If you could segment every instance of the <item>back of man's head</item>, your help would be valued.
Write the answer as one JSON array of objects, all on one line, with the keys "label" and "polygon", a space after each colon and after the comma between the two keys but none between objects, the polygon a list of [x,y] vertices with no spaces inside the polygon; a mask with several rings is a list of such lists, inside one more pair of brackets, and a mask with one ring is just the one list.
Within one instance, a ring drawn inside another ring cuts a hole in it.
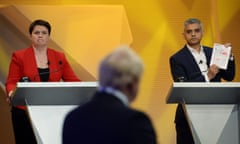
[{"label": "back of man's head", "polygon": [[127,46],[120,46],[113,51],[102,60],[100,64],[99,71],[99,83],[101,87],[112,87],[112,88],[120,90],[125,87],[129,84],[139,80],[141,77],[143,70],[143,64],[141,60],[137,54],[130,48]]}]

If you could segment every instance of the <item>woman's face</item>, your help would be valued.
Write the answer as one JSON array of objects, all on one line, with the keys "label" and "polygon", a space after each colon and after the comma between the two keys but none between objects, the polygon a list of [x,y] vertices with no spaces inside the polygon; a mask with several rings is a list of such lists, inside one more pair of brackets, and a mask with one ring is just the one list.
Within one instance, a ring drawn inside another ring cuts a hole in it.
[{"label": "woman's face", "polygon": [[49,37],[50,39],[48,30],[45,26],[37,25],[36,25],[33,30],[30,36],[30,38],[32,42],[32,44],[36,47],[43,46],[47,46],[49,39]]}]

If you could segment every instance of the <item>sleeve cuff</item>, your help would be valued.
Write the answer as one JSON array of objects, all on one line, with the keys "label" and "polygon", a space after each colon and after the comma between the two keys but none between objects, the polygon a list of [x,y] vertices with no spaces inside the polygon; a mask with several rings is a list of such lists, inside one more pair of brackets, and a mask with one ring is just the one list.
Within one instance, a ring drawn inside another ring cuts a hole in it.
[{"label": "sleeve cuff", "polygon": [[206,82],[209,82],[209,77],[208,79],[207,73],[204,73],[203,75],[204,77]]},{"label": "sleeve cuff", "polygon": [[230,61],[233,61],[234,59],[234,57],[232,53],[229,58]]}]

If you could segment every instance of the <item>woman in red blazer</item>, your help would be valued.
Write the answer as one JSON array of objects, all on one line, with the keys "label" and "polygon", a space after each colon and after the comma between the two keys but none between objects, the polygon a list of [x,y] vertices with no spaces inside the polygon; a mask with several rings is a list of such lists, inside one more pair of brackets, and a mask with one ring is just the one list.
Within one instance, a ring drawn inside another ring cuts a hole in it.
[{"label": "woman in red blazer", "polygon": [[[50,38],[51,28],[50,24],[46,21],[42,20],[35,20],[29,27],[30,38],[32,42],[31,47],[20,50],[13,53],[12,58],[10,64],[8,76],[6,82],[6,90],[9,97],[17,85],[15,84],[20,81],[45,82],[55,82],[63,80],[64,81],[80,81],[78,77],[74,73],[67,60],[64,54],[55,50],[48,48],[48,42]],[[12,107],[12,120],[16,144],[28,143],[32,144],[37,143],[29,120],[25,110],[25,106],[20,106],[16,107]],[[10,100],[10,96],[7,100],[9,102]]]}]

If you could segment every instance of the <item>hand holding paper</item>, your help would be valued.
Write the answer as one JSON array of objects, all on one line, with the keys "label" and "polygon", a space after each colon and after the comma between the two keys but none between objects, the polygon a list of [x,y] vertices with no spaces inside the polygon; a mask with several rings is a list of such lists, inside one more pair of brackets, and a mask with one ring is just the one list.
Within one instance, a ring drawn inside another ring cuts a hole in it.
[{"label": "hand holding paper", "polygon": [[207,75],[209,79],[210,80],[214,78],[217,74],[219,71],[218,65],[217,67],[214,63],[213,65],[210,66],[208,70]]},{"label": "hand holding paper", "polygon": [[226,46],[221,44],[215,43],[214,44],[213,51],[211,59],[210,66],[213,64],[217,65],[220,69],[227,69],[227,67],[229,59],[231,52],[231,48],[230,44],[227,44],[225,45],[229,47],[224,47]]}]

